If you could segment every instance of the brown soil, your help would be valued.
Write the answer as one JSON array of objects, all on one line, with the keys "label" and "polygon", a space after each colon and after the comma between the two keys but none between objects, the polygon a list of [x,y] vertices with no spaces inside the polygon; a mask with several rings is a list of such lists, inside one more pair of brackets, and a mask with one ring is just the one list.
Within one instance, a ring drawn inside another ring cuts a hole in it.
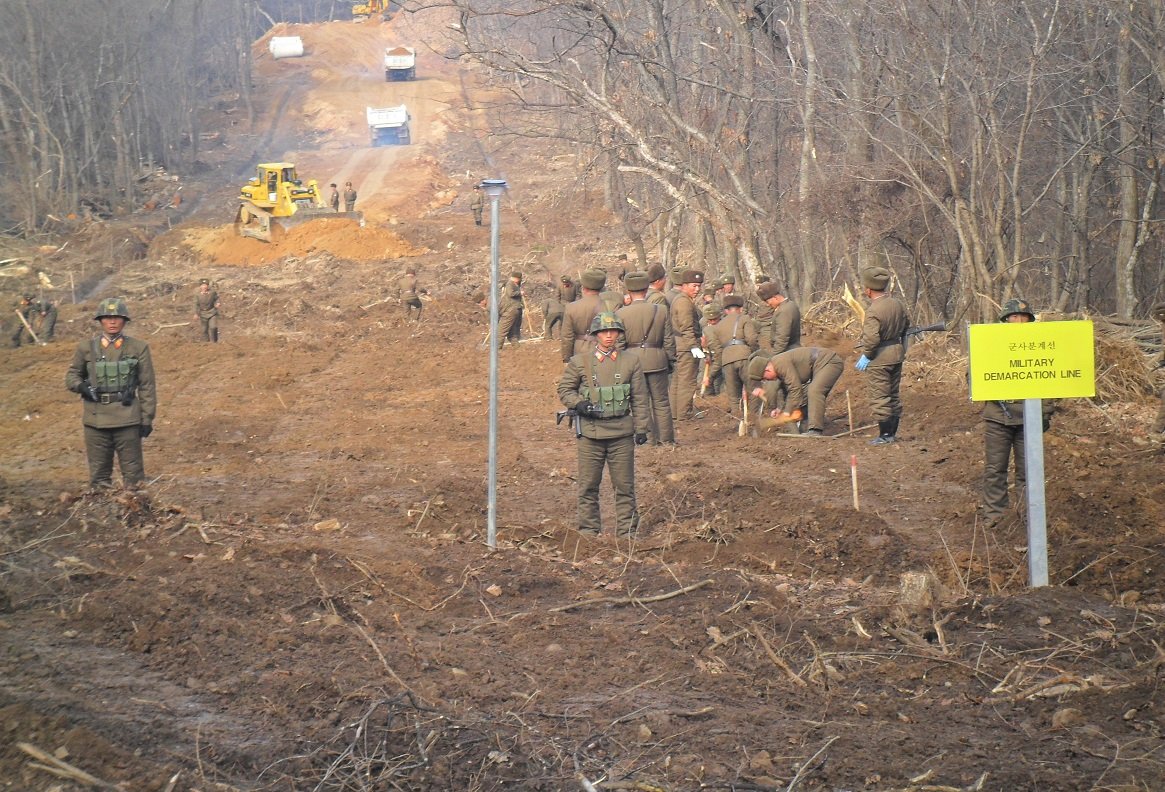
[{"label": "brown soil", "polygon": [[[485,97],[442,51],[438,16],[288,28],[308,45],[305,59],[260,63],[259,88],[269,100],[254,138],[232,133],[231,112],[205,121],[226,131],[228,144],[207,154],[209,173],[183,190],[202,197],[182,220],[159,209],[85,232],[78,244],[39,262],[59,284],[76,280],[131,297],[132,333],[150,341],[160,381],[160,419],[146,447],[151,482],[146,493],[87,494],[77,401],[60,386],[71,343],[91,331],[88,298],[62,307],[61,342],[0,352],[5,379],[0,438],[6,449],[0,491],[0,785],[19,791],[87,788],[62,762],[124,790],[586,790],[668,790],[1152,790],[1165,788],[1164,488],[1160,448],[1144,438],[1151,405],[1067,403],[1047,438],[1051,589],[1026,591],[1025,540],[1018,516],[989,532],[975,520],[983,443],[976,407],[967,401],[958,345],[934,338],[915,348],[906,371],[903,443],[871,449],[867,433],[818,441],[783,436],[739,437],[725,398],[706,399],[707,419],[681,427],[679,448],[638,453],[638,488],[647,528],[636,543],[586,539],[574,532],[574,440],[553,422],[558,343],[535,341],[501,351],[497,552],[485,548],[487,387],[483,315],[467,296],[487,279],[488,231],[472,225],[466,189],[479,178],[502,174],[512,183],[502,211],[503,260],[526,271],[534,304],[562,270],[624,266],[623,246],[572,159],[537,141],[487,154]],[[230,219],[239,175],[259,159],[289,159],[321,183],[355,181],[368,226],[321,220],[295,229],[273,246],[234,237]],[[363,106],[409,102],[415,145],[390,149],[365,147]],[[214,277],[225,304],[222,344],[199,344],[187,325],[194,282]],[[409,324],[391,296],[407,262],[432,291],[422,324]],[[830,404],[831,435],[845,431],[849,391],[857,425],[869,424],[862,380],[848,368]],[[418,81],[385,84],[378,63],[384,46],[419,46]],[[107,278],[104,257],[134,228],[161,228],[180,220],[137,261],[121,256]],[[853,328],[822,319],[809,323],[809,340],[851,356]],[[850,458],[856,459],[862,508],[852,504]],[[35,759],[21,744],[56,757]]]}]

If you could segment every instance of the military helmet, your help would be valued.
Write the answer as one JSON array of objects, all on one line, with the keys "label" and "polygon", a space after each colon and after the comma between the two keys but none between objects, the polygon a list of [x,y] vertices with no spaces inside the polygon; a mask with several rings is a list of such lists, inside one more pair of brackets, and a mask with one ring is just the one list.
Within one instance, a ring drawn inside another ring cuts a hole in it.
[{"label": "military helmet", "polygon": [[104,317],[119,317],[125,319],[127,322],[131,320],[124,297],[111,297],[102,300],[99,304],[95,314],[94,319],[100,319]]},{"label": "military helmet", "polygon": [[625,328],[621,319],[613,313],[607,312],[602,312],[593,318],[589,331],[593,334],[603,330],[609,330],[613,329],[621,332],[625,332]]},{"label": "military helmet", "polygon": [[1009,316],[1019,314],[1026,314],[1031,321],[1035,321],[1036,317],[1029,304],[1026,300],[1016,298],[1012,298],[1005,302],[1000,313],[999,318],[999,322],[1006,322]]}]

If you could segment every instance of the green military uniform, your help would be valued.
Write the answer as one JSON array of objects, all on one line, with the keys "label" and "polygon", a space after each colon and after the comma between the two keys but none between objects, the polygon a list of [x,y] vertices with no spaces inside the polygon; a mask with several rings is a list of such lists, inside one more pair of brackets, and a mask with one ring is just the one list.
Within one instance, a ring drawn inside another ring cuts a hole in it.
[{"label": "green military uniform", "polygon": [[732,401],[741,396],[747,375],[745,367],[748,358],[758,347],[758,336],[752,319],[741,312],[743,299],[735,295],[728,295],[723,298],[725,313],[717,324],[704,332],[712,362],[706,380],[715,380],[718,374],[723,373],[725,390]]},{"label": "green military uniform", "polygon": [[[1010,460],[1014,458],[1016,492],[1022,489],[1026,482],[1024,401],[986,401],[983,408],[985,452],[985,461],[983,491],[984,520],[991,525],[1003,517],[1009,508],[1008,471]],[[1012,299],[1005,304],[999,319],[1002,323],[1015,314],[1024,314],[1033,322],[1036,318],[1027,301]],[[1043,431],[1047,431],[1056,406],[1053,400],[1042,400]]]},{"label": "green military uniform", "polygon": [[55,333],[55,326],[58,316],[58,309],[56,305],[51,299],[40,298],[33,301],[30,306],[30,323],[42,343],[52,340]]},{"label": "green military uniform", "polygon": [[[194,313],[201,325],[202,340],[217,342],[219,338],[218,320],[220,301],[216,291],[210,287],[209,280],[203,278],[200,282],[200,287],[194,302]],[[208,287],[205,291],[200,288],[204,285]]]},{"label": "green military uniform", "polygon": [[581,277],[581,285],[589,292],[565,307],[561,335],[561,353],[563,362],[567,361],[574,355],[593,347],[593,342],[589,335],[589,329],[595,317],[603,310],[598,294],[606,283],[606,272],[599,270],[586,270]]},{"label": "green military uniform", "polygon": [[[702,416],[694,407],[694,398],[697,391],[700,359],[692,354],[692,350],[700,348],[701,329],[700,314],[693,300],[685,292],[678,292],[671,304],[671,323],[675,339],[676,357],[671,386],[670,401],[674,420],[685,420]],[[703,273],[695,270],[686,270],[680,277],[683,284],[703,282]]]},{"label": "green military uniform", "polygon": [[470,206],[474,219],[475,225],[479,226],[483,225],[483,218],[484,201],[482,193],[479,186],[475,186],[472,199],[471,198]]},{"label": "green military uniform", "polygon": [[808,434],[819,435],[823,433],[827,398],[843,371],[843,361],[836,353],[828,349],[813,347],[800,347],[772,356],[768,361],[776,375],[776,379],[765,382],[768,407],[788,413],[801,409],[807,425]]},{"label": "green military uniform", "polygon": [[577,300],[580,296],[579,284],[572,282],[568,276],[563,276],[559,284],[556,289],[556,296],[558,301],[562,303],[564,307]]},{"label": "green military uniform", "polygon": [[723,391],[724,381],[723,369],[712,374],[716,354],[713,350],[709,340],[714,328],[719,324],[723,316],[721,308],[714,304],[707,304],[700,309],[701,327],[700,347],[704,357],[697,363],[700,392],[701,396],[714,396]]},{"label": "green military uniform", "polygon": [[353,212],[357,198],[357,193],[353,187],[351,182],[347,182],[345,186],[346,188],[343,195],[346,212]]},{"label": "green military uniform", "polygon": [[866,373],[872,414],[879,424],[879,435],[872,444],[883,444],[895,441],[901,415],[900,389],[902,368],[905,357],[905,335],[909,325],[909,316],[904,304],[886,292],[891,276],[889,270],[881,267],[872,267],[862,272],[863,285],[874,292],[871,303],[866,312],[860,338],[856,349],[862,355],[856,367]]},{"label": "green military uniform", "polygon": [[[1165,433],[1165,347],[1163,349],[1155,370],[1155,374],[1161,403],[1155,420],[1152,427],[1152,433]],[[1154,319],[1161,323],[1163,331],[1163,340],[1165,340],[1165,302],[1159,302],[1153,306],[1151,314]]]},{"label": "green military uniform", "polygon": [[661,264],[653,264],[647,271],[650,287],[647,292],[646,299],[649,303],[661,305],[665,307],[669,313],[669,322],[670,320],[670,312],[672,292],[666,289],[666,284],[663,290],[653,285],[660,281],[667,281],[667,276]]},{"label": "green military uniform", "polygon": [[599,297],[602,307],[603,312],[611,313],[615,312],[624,305],[623,292],[613,289],[606,289],[600,292]]},{"label": "green military uniform", "polygon": [[[64,382],[68,390],[81,394],[83,401],[83,419],[90,484],[95,487],[111,487],[113,463],[116,453],[124,483],[128,487],[139,485],[145,480],[142,438],[150,434],[156,414],[156,392],[154,372],[148,344],[120,333],[112,337],[103,332],[78,343]],[[102,300],[95,318],[116,317],[129,318],[123,298]]]},{"label": "green military uniform", "polygon": [[499,303],[499,324],[498,328],[499,348],[507,339],[513,344],[519,343],[521,336],[521,328],[523,316],[523,292],[521,284],[522,273],[514,272],[508,280],[500,286]]},{"label": "green military uniform", "polygon": [[[19,347],[23,344],[32,343],[32,338],[24,324],[17,317],[15,330],[11,337],[11,342],[13,347]],[[21,297],[15,312],[31,325],[33,297],[26,295]]]},{"label": "green military uniform", "polygon": [[423,303],[419,296],[425,291],[419,287],[417,278],[414,268],[409,268],[398,282],[397,287],[397,295],[400,302],[406,309],[406,319],[411,319],[415,310],[416,321],[420,321],[423,310]]},{"label": "green military uniform", "polygon": [[[616,533],[621,536],[632,534],[638,529],[639,518],[635,491],[634,446],[647,440],[649,407],[646,383],[639,357],[614,349],[607,355],[597,346],[571,357],[558,384],[558,396],[563,405],[580,412],[580,434],[578,438],[578,527],[581,532],[597,535],[601,532],[599,492],[604,466],[608,469],[614,492],[616,512]],[[603,329],[622,329],[622,323],[615,315],[603,313],[597,316],[591,326],[593,332]]]},{"label": "green military uniform", "polygon": [[[669,312],[665,306],[654,304],[642,298],[634,299],[631,303],[620,308],[616,315],[623,321],[625,349],[638,357],[644,373],[650,412],[649,429],[653,444],[675,444],[674,426],[669,397],[670,371],[676,358],[675,341],[670,322]],[[630,292],[644,291],[648,287],[647,273],[632,273],[626,276],[625,284]]]},{"label": "green military uniform", "polygon": [[554,294],[542,302],[543,318],[543,338],[551,339],[556,326],[561,337],[565,306],[577,299],[578,295],[578,289],[568,276],[562,276],[560,283],[556,287]]}]

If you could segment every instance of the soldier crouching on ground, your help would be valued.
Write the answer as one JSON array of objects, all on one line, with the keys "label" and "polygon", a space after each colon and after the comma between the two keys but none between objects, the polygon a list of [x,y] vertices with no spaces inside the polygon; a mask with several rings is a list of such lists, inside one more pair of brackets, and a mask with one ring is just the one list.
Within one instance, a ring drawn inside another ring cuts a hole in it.
[{"label": "soldier crouching on ground", "polygon": [[138,487],[145,479],[142,440],[151,433],[156,411],[156,393],[154,373],[149,348],[145,342],[125,336],[122,331],[130,319],[124,298],[108,298],[101,302],[94,318],[100,322],[102,332],[78,344],[66,376],[66,389],[81,395],[83,402],[83,421],[90,485],[95,488],[111,488],[114,456],[118,459],[125,487]]},{"label": "soldier crouching on ground", "polygon": [[[1004,517],[1009,507],[1008,482],[1008,471],[1010,460],[1014,456],[1016,493],[1023,489],[1026,482],[1024,422],[1024,401],[1013,401],[985,401],[983,410],[985,447],[985,461],[983,495],[983,516],[987,526],[994,526]],[[1011,323],[1037,321],[1028,302],[1020,299],[1010,299],[1004,305],[998,321]],[[1042,403],[1042,431],[1048,431],[1056,402],[1044,399]]]},{"label": "soldier crouching on ground", "polygon": [[619,352],[617,344],[624,331],[623,322],[613,313],[601,313],[594,319],[590,329],[597,339],[596,347],[571,356],[558,385],[559,399],[568,409],[577,413],[578,467],[578,530],[584,534],[599,535],[601,531],[599,492],[604,465],[609,471],[615,499],[617,536],[629,536],[636,532],[639,522],[635,491],[634,446],[646,443],[650,410],[642,366],[637,356]]},{"label": "soldier crouching on ground", "polygon": [[[772,409],[770,417],[788,423],[798,423],[807,415],[807,428],[804,434],[808,436],[823,436],[826,402],[831,391],[843,372],[843,360],[832,350],[815,347],[799,347],[770,357],[761,370],[761,386],[753,391],[753,396],[762,397]],[[752,358],[750,374],[756,373],[756,358]]]}]

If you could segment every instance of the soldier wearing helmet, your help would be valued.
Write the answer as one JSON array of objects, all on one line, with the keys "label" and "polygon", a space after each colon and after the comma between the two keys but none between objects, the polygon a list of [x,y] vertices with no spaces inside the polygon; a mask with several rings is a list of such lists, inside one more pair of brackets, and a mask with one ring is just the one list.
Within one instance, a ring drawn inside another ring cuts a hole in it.
[{"label": "soldier wearing helmet", "polygon": [[[1023,400],[1012,401],[986,401],[983,410],[985,446],[985,460],[983,494],[983,517],[987,526],[994,526],[1005,516],[1009,508],[1008,469],[1013,457],[1015,470],[1015,488],[1018,494],[1026,484]],[[999,322],[1015,323],[1036,321],[1036,314],[1026,300],[1014,298],[1005,302],[999,316]],[[1049,400],[1042,400],[1043,431],[1048,431],[1056,402]]]},{"label": "soldier wearing helmet", "polygon": [[608,469],[615,499],[617,536],[629,536],[636,532],[639,522],[635,490],[634,447],[646,443],[650,410],[646,383],[639,357],[618,349],[618,342],[625,332],[622,320],[616,314],[601,312],[590,323],[590,331],[596,340],[595,346],[572,355],[558,384],[558,398],[570,410],[576,411],[580,417],[577,432],[578,478],[578,531],[597,536],[601,531],[599,492],[604,466]]},{"label": "soldier wearing helmet", "polygon": [[83,403],[83,424],[91,487],[111,488],[114,457],[118,459],[123,482],[126,487],[137,487],[145,480],[142,440],[151,433],[156,411],[156,387],[150,352],[147,343],[125,335],[123,331],[131,317],[123,297],[112,297],[101,301],[93,318],[100,323],[101,332],[89,339],[79,342],[66,375],[66,388],[80,395]]}]

